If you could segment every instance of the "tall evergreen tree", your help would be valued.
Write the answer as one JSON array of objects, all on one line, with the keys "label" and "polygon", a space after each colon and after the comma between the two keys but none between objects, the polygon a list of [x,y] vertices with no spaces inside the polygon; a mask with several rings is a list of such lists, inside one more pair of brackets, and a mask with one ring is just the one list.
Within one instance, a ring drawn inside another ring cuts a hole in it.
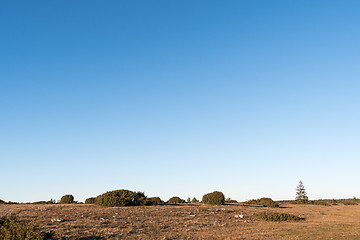
[{"label": "tall evergreen tree", "polygon": [[299,185],[297,187],[296,196],[295,201],[299,203],[303,203],[304,204],[308,202],[308,198],[306,193],[305,188],[302,182],[303,181],[299,181]]}]

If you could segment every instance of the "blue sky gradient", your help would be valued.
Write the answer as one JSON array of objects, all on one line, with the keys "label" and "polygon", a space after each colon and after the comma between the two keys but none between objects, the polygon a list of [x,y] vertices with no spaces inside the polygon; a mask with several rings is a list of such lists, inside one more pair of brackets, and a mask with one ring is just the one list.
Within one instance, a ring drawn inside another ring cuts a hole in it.
[{"label": "blue sky gradient", "polygon": [[1,167],[0,200],[23,202],[56,199],[65,194],[73,194],[78,201],[115,189],[129,189],[167,200],[172,196],[201,198],[207,192],[219,190],[229,197],[240,201],[267,196],[276,199],[294,199],[297,182],[302,179],[310,199],[360,197],[359,159],[360,155],[360,67],[360,1],[101,1],[84,1],[9,1],[0,3],[0,158]]}]

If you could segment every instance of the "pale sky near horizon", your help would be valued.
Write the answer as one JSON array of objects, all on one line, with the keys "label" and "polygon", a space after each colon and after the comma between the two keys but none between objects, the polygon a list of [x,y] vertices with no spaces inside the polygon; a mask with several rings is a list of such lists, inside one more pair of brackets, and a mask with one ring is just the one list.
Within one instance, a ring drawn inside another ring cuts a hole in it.
[{"label": "pale sky near horizon", "polygon": [[303,181],[310,199],[360,197],[360,111],[360,1],[253,1],[247,0],[235,1],[45,1],[1,1],[0,6],[0,161],[1,165],[0,200],[23,202],[58,199],[65,194],[72,194],[79,201],[116,189],[129,189],[167,200],[172,196],[201,198],[203,194],[216,190],[221,191],[228,197],[242,201],[254,198],[294,199],[299,180]]}]

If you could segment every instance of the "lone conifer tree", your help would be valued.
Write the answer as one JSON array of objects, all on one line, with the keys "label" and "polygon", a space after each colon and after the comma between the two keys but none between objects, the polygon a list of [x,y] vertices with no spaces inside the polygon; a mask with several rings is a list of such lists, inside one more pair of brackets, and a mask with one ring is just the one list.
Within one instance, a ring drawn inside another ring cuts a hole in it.
[{"label": "lone conifer tree", "polygon": [[303,181],[299,181],[299,185],[297,187],[296,196],[295,201],[299,203],[303,203],[304,204],[308,202],[308,198],[306,194],[305,188],[302,182]]}]

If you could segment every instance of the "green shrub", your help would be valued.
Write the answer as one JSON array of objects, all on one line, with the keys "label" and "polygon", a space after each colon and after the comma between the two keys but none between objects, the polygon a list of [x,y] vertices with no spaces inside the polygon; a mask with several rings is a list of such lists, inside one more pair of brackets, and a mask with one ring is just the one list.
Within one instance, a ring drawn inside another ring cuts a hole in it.
[{"label": "green shrub", "polygon": [[62,196],[60,200],[60,204],[69,204],[74,203],[74,199],[73,195],[66,195]]},{"label": "green shrub", "polygon": [[312,201],[312,204],[317,205],[330,206],[330,204],[328,202],[320,200],[319,200]]},{"label": "green shrub", "polygon": [[0,204],[6,204],[6,202],[0,199]]},{"label": "green shrub", "polygon": [[169,204],[176,204],[185,203],[185,200],[180,198],[176,196],[175,196],[171,198],[166,202]]},{"label": "green shrub", "polygon": [[198,203],[199,202],[198,198],[197,200],[195,196],[191,201],[193,203]]},{"label": "green shrub", "polygon": [[94,204],[95,202],[95,197],[90,197],[92,198],[88,198],[85,200],[85,204]]},{"label": "green shrub", "polygon": [[344,201],[343,204],[346,205],[358,205],[358,203],[357,202],[349,201]]},{"label": "green shrub", "polygon": [[46,204],[46,201],[38,201],[36,202],[32,202],[32,204]]},{"label": "green shrub", "polygon": [[38,240],[43,239],[43,238],[36,227],[28,225],[25,221],[21,220],[14,216],[7,217],[5,216],[0,218],[0,239],[15,240]]},{"label": "green shrub", "polygon": [[118,190],[110,191],[96,197],[95,200],[95,204],[102,206],[136,206],[145,205],[146,203],[146,196],[141,192],[134,192],[127,190],[122,189],[124,190]]},{"label": "green shrub", "polygon": [[230,198],[226,198],[228,199],[225,199],[225,203],[237,203],[237,200],[234,200]]},{"label": "green shrub", "polygon": [[56,203],[55,199],[52,199],[48,201],[47,200],[46,204],[55,204]]},{"label": "green shrub", "polygon": [[285,221],[297,221],[304,220],[304,218],[301,218],[297,216],[289,214],[284,213],[266,212],[263,212],[256,214],[256,218],[262,219],[268,221],[274,221],[278,222]]},{"label": "green shrub", "polygon": [[149,206],[152,205],[160,205],[164,204],[164,203],[163,199],[162,201],[160,197],[149,197],[151,198],[147,198],[146,201],[145,205]]},{"label": "green shrub", "polygon": [[279,204],[271,199],[272,198],[261,198],[259,199],[254,199],[244,202],[247,204],[257,205],[261,205],[265,207],[275,207],[273,208],[279,207]]},{"label": "green shrub", "polygon": [[204,195],[203,194],[202,201],[204,203],[220,205],[223,205],[225,202],[225,197],[223,193],[218,191],[213,191],[215,192],[208,193]]}]

